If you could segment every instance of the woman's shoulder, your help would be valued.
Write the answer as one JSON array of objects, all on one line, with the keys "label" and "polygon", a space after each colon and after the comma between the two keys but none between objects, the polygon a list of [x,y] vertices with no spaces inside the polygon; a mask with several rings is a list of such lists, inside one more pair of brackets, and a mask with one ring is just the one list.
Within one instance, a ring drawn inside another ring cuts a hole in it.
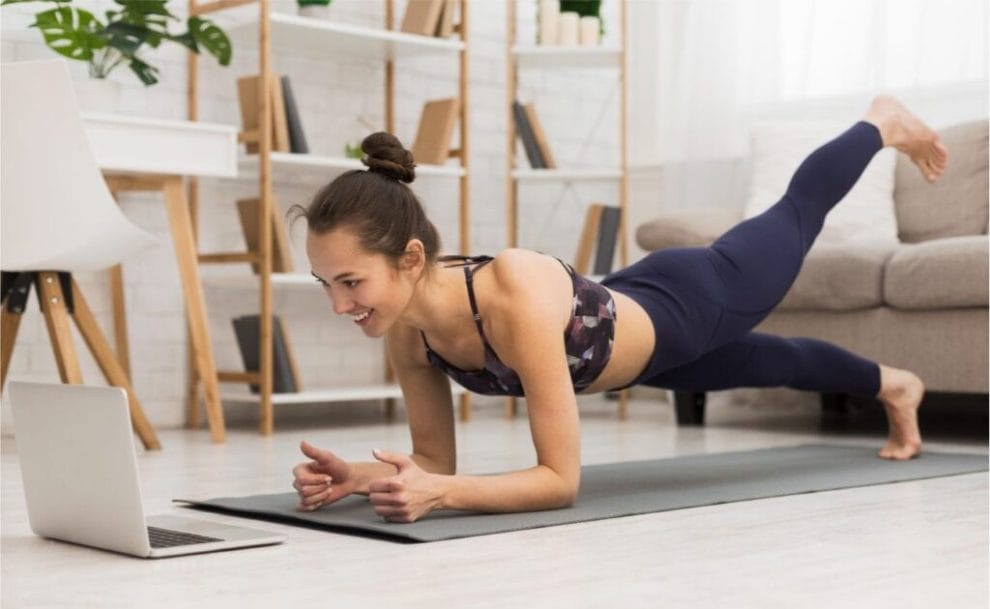
[{"label": "woman's shoulder", "polygon": [[572,297],[572,286],[570,278],[562,264],[554,257],[534,251],[518,248],[512,248],[501,251],[491,263],[493,280],[496,285],[494,292],[499,295],[501,304],[506,307],[512,307],[524,302],[530,305],[554,307],[559,304],[570,304]]}]

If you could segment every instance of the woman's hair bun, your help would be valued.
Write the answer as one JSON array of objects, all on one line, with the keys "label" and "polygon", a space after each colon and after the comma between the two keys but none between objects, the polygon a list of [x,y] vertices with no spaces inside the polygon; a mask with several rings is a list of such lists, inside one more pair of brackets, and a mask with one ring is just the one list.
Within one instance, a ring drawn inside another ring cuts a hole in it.
[{"label": "woman's hair bun", "polygon": [[393,179],[407,183],[413,182],[415,175],[415,165],[412,153],[405,149],[395,136],[386,132],[377,132],[366,137],[362,142],[361,148],[365,155],[362,161],[371,171],[382,174]]}]

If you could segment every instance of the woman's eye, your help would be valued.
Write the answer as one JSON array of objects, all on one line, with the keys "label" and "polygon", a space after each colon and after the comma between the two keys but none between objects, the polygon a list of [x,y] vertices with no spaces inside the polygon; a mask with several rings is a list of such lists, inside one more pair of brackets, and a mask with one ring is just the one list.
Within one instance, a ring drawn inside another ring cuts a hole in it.
[{"label": "woman's eye", "polygon": [[358,280],[349,280],[344,282],[344,285],[349,288],[353,288],[357,286],[359,282]]}]

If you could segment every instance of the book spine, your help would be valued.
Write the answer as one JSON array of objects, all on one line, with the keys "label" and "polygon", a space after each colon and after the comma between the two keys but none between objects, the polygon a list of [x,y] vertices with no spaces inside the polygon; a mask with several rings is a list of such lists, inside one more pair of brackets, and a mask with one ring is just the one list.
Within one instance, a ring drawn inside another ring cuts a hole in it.
[{"label": "book spine", "polygon": [[612,269],[621,215],[621,208],[612,206],[603,208],[599,227],[599,231],[596,249],[595,262],[593,269],[594,275],[604,275],[610,273]]},{"label": "book spine", "polygon": [[309,150],[301,120],[301,119],[288,76],[282,76],[282,89],[284,100],[285,113],[288,124],[290,152],[300,154],[308,154]]},{"label": "book spine", "polygon": [[518,101],[513,101],[513,112],[516,123],[517,131],[522,143],[531,167],[535,169],[540,169],[547,167],[541,155],[532,130],[526,117],[525,111],[523,107]]}]

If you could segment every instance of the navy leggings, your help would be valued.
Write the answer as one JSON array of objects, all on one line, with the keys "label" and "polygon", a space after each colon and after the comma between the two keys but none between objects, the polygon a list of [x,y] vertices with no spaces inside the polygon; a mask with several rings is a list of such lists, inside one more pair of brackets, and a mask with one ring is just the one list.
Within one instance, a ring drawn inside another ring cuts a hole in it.
[{"label": "navy leggings", "polygon": [[877,127],[861,121],[814,152],[798,167],[782,199],[762,214],[739,223],[707,248],[674,248],[653,252],[638,262],[606,277],[601,283],[632,298],[643,307],[652,320],[656,336],[655,352],[649,364],[633,383],[679,390],[709,391],[740,387],[786,386],[802,390],[873,397],[880,391],[879,365],[829,343],[809,338],[784,338],[750,331],[779,303],[793,283],[830,209],[848,193],[883,144]]}]

